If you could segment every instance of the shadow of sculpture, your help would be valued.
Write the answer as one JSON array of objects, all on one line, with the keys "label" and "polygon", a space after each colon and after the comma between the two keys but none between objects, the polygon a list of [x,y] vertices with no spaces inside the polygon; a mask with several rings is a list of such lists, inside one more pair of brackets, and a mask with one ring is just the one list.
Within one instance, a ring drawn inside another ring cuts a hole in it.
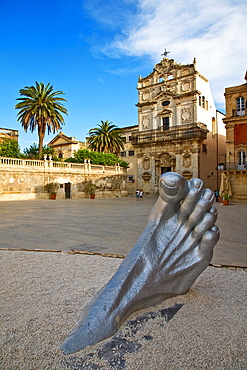
[{"label": "shadow of sculpture", "polygon": [[213,253],[213,249],[219,238],[219,230],[215,223],[217,216],[217,210],[213,207],[214,197],[213,191],[203,188],[203,183],[200,179],[194,178],[188,181],[177,173],[170,172],[161,176],[159,186],[159,197],[150,214],[147,225],[141,236],[110,281],[102,288],[83,310],[77,326],[65,340],[61,346],[64,353],[72,353],[94,344],[115,334],[128,316],[135,311],[155,305],[170,297],[186,293],[195,280],[210,263]]}]

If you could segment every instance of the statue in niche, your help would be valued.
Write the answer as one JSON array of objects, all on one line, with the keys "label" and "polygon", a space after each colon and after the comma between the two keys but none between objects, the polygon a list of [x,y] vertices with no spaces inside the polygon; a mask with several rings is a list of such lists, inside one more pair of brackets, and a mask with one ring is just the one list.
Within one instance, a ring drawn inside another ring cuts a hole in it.
[{"label": "statue in niche", "polygon": [[150,213],[147,225],[141,236],[132,250],[126,257],[115,274],[110,280],[95,296],[83,310],[78,325],[60,346],[65,353],[73,353],[98,342],[115,334],[129,315],[135,311],[155,305],[170,297],[186,293],[195,280],[209,264],[211,260],[214,246],[219,238],[219,230],[215,223],[217,216],[217,209],[213,207],[214,195],[212,191],[208,189],[203,190],[203,181],[194,177],[188,181],[178,173],[168,172],[160,177],[159,186],[159,197]]},{"label": "statue in niche", "polygon": [[185,153],[183,157],[183,165],[185,168],[189,168],[191,165],[191,155],[189,153]]}]

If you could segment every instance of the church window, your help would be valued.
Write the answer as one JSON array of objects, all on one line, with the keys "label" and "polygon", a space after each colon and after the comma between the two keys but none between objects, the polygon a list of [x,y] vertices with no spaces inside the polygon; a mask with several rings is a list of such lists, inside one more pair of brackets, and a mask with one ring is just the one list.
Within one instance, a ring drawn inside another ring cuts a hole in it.
[{"label": "church window", "polygon": [[131,150],[128,152],[129,156],[134,156],[135,152],[134,154],[134,150]]},{"label": "church window", "polygon": [[169,128],[170,124],[169,121],[169,117],[163,117],[162,120],[163,128],[164,132],[165,130],[169,130],[170,126]]},{"label": "church window", "polygon": [[202,100],[200,95],[199,98],[199,106],[201,106],[201,100]]},{"label": "church window", "polygon": [[59,153],[58,158],[61,159],[63,158],[63,153]]},{"label": "church window", "polygon": [[162,82],[164,82],[164,77],[160,77],[159,80],[160,84]]},{"label": "church window", "polygon": [[162,106],[168,106],[170,103],[170,101],[163,101],[162,104]]},{"label": "church window", "polygon": [[205,108],[205,98],[206,97],[202,96],[202,107]]},{"label": "church window", "polygon": [[245,104],[244,97],[238,97],[236,100],[236,105],[237,115],[240,116],[245,114]]},{"label": "church window", "polygon": [[214,116],[212,119],[212,132],[213,138],[217,133],[217,129],[216,120]]},{"label": "church window", "polygon": [[135,180],[134,181],[134,176],[130,175],[128,177],[128,182],[134,182]]},{"label": "church window", "polygon": [[126,157],[126,151],[122,151],[120,154],[121,157]]},{"label": "church window", "polygon": [[206,107],[205,107],[207,111],[208,109],[208,101],[206,99]]},{"label": "church window", "polygon": [[239,165],[245,165],[246,163],[246,152],[244,151],[239,151],[238,153],[238,157]]}]

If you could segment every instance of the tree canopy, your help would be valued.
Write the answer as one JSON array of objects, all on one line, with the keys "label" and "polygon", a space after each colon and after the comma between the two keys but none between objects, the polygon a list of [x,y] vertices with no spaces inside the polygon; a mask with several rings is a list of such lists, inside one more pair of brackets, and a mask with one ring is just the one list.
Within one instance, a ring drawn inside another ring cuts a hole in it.
[{"label": "tree canopy", "polygon": [[19,158],[23,156],[20,151],[20,148],[17,141],[12,139],[5,139],[0,145],[0,156],[5,157]]},{"label": "tree canopy", "polygon": [[17,117],[18,121],[20,121],[25,131],[29,129],[33,132],[37,126],[39,139],[39,159],[42,159],[42,152],[44,137],[47,128],[48,134],[52,132],[54,133],[61,128],[61,125],[65,123],[62,114],[68,114],[67,110],[61,102],[67,100],[60,96],[64,94],[62,91],[54,91],[52,86],[49,82],[46,86],[42,83],[36,82],[35,86],[25,87],[24,89],[20,89],[19,92],[22,97],[15,99],[21,101],[14,107],[19,110]]},{"label": "tree canopy", "polygon": [[[26,156],[31,159],[37,159],[39,155],[39,148],[37,144],[36,143],[32,143],[29,148],[26,147],[23,151],[25,156]],[[48,155],[52,155],[54,161],[54,157],[56,158],[54,149],[46,145],[42,147],[42,157],[44,154]]]},{"label": "tree canopy", "polygon": [[89,149],[100,152],[104,153],[108,153],[119,154],[120,150],[124,148],[124,143],[122,135],[123,135],[123,130],[107,120],[108,121],[101,121],[101,124],[96,125],[99,127],[89,129],[89,136],[88,141],[89,145]]}]

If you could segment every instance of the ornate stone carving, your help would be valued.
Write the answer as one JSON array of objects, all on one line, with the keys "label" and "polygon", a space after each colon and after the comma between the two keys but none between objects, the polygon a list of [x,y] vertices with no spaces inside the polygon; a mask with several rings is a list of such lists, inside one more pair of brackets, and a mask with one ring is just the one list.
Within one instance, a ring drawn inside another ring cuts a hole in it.
[{"label": "ornate stone carving", "polygon": [[191,155],[189,153],[185,153],[183,156],[183,165],[185,168],[189,168],[191,165]]},{"label": "ornate stone carving", "polygon": [[143,129],[149,129],[151,126],[150,118],[149,115],[145,114],[147,115],[143,115],[142,118],[142,125]]},{"label": "ornate stone carving", "polygon": [[150,158],[148,157],[144,157],[143,160],[143,168],[144,170],[148,170],[150,167]]},{"label": "ornate stone carving", "polygon": [[150,93],[146,92],[144,93],[143,93],[142,97],[144,101],[146,101],[150,99]]},{"label": "ornate stone carving", "polygon": [[187,81],[186,81],[182,83],[182,91],[185,91],[183,92],[188,91],[190,90],[190,83]]},{"label": "ornate stone carving", "polygon": [[160,63],[156,64],[154,70],[163,75],[167,74],[172,69],[178,65],[173,59],[164,58]]},{"label": "ornate stone carving", "polygon": [[152,175],[148,172],[144,172],[142,175],[142,178],[145,180],[150,180],[151,176]]},{"label": "ornate stone carving", "polygon": [[163,167],[171,167],[173,163],[171,155],[168,153],[163,153],[160,157],[160,165]]},{"label": "ornate stone carving", "polygon": [[181,113],[181,115],[182,123],[186,124],[187,123],[191,123],[192,121],[191,108],[187,107],[188,108],[182,108]]}]

